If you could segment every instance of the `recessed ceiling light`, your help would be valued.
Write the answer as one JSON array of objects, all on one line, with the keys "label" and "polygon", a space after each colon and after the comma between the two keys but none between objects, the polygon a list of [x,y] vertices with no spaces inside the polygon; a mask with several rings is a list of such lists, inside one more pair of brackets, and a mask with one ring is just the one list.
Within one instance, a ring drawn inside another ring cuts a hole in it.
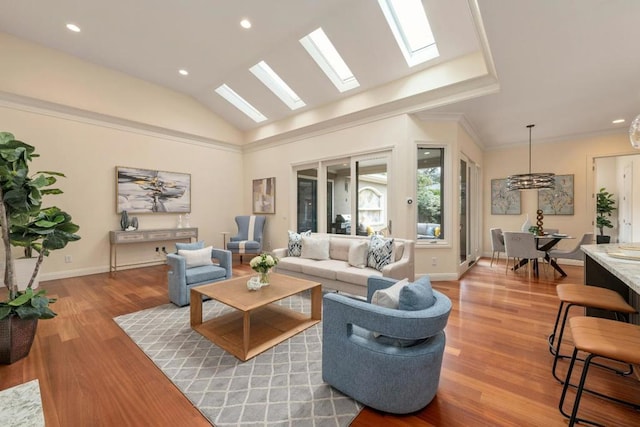
[{"label": "recessed ceiling light", "polygon": [[81,31],[80,27],[75,24],[71,23],[67,23],[69,24],[66,24],[66,28],[71,31],[74,32],[79,32]]},{"label": "recessed ceiling light", "polygon": [[625,119],[617,119],[612,121],[613,124],[617,124],[624,123],[625,121]]},{"label": "recessed ceiling light", "polygon": [[240,24],[243,28],[248,29],[252,27],[252,25],[250,21],[249,20],[245,18],[240,21]]},{"label": "recessed ceiling light", "polygon": [[184,69],[181,69],[177,72],[182,75],[185,76],[189,75],[189,72],[188,71]]}]

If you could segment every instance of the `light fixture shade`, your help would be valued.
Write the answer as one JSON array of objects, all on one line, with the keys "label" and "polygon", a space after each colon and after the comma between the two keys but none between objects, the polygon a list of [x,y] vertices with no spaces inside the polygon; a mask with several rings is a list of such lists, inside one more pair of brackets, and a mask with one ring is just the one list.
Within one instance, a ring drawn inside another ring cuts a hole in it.
[{"label": "light fixture shade", "polygon": [[507,177],[507,186],[508,190],[546,189],[551,189],[555,188],[555,175],[551,173],[532,173],[528,174],[520,174]]},{"label": "light fixture shade", "polygon": [[640,149],[640,115],[638,115],[632,122],[629,131],[630,141],[632,146],[637,149]]},{"label": "light fixture shade", "polygon": [[555,175],[552,173],[531,173],[531,135],[532,129],[535,125],[531,124],[526,126],[529,130],[529,173],[525,174],[518,174],[507,176],[507,189],[511,191],[516,190],[541,189],[551,189],[555,188]]}]

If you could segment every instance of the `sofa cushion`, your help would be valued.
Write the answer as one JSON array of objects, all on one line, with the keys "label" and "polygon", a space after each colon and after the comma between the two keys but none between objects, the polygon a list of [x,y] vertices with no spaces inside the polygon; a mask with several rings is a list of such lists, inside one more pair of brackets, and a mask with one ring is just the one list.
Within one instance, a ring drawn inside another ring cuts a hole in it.
[{"label": "sofa cushion", "polygon": [[301,257],[303,258],[319,260],[325,260],[329,259],[329,250],[330,240],[327,238],[320,238],[316,237],[302,236],[302,244]]},{"label": "sofa cushion", "polygon": [[289,240],[288,243],[288,257],[300,257],[302,248],[302,236],[311,236],[311,230],[309,230],[301,233],[297,233],[292,231],[288,231]]},{"label": "sofa cushion", "polygon": [[414,282],[408,284],[401,289],[399,297],[399,304],[398,308],[401,310],[421,310],[429,308],[435,303],[435,299],[432,288],[429,276],[425,275]]},{"label": "sofa cushion", "polygon": [[394,239],[385,239],[384,237],[377,235],[373,235],[370,240],[369,247],[367,266],[374,268],[380,271],[388,264],[391,262],[392,258],[394,243]]},{"label": "sofa cushion", "polygon": [[189,285],[203,282],[212,281],[226,277],[226,269],[216,265],[209,265],[207,266],[203,266],[190,268],[186,270],[186,284]]},{"label": "sofa cushion", "polygon": [[[348,255],[351,245],[355,240],[352,238],[339,237],[331,236],[330,253],[330,258],[335,260],[348,261]],[[358,239],[354,239],[357,241]]]},{"label": "sofa cushion", "polygon": [[351,266],[345,269],[336,271],[336,279],[343,282],[363,286],[365,289],[367,285],[367,281],[370,276],[375,276],[382,277],[382,273],[374,269],[368,267],[363,269],[356,268]]},{"label": "sofa cushion", "polygon": [[184,257],[186,262],[186,268],[189,269],[195,267],[201,266],[212,265],[213,263],[211,259],[212,251],[212,245],[203,249],[189,250],[182,249],[178,251],[178,255]]},{"label": "sofa cushion", "polygon": [[371,303],[380,306],[394,309],[398,309],[399,305],[399,300],[401,291],[408,283],[408,279],[403,279],[384,289],[380,289],[375,291],[372,296]]},{"label": "sofa cushion", "polygon": [[348,263],[352,266],[358,268],[366,268],[367,264],[368,251],[369,247],[368,243],[365,239],[361,241],[357,241],[351,242],[348,253]]},{"label": "sofa cushion", "polygon": [[347,261],[331,260],[322,260],[310,263],[306,265],[302,265],[302,273],[332,280],[336,280],[337,271],[343,270],[349,267]]},{"label": "sofa cushion", "polygon": [[315,261],[298,257],[285,257],[280,259],[276,267],[275,266],[276,271],[282,270],[286,270],[296,272],[302,272],[302,266],[311,263],[315,262]]},{"label": "sofa cushion", "polygon": [[198,242],[188,243],[184,243],[179,242],[175,243],[176,248],[176,252],[180,250],[193,250],[202,249],[206,246],[204,246],[204,241],[196,241]]}]

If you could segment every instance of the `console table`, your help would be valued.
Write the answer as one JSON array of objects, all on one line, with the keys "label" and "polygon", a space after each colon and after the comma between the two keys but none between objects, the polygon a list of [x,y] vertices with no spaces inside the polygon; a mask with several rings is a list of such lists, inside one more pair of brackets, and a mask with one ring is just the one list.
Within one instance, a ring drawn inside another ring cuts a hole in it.
[{"label": "console table", "polygon": [[172,228],[168,229],[153,229],[129,231],[109,231],[110,245],[110,272],[116,272],[119,266],[127,266],[149,264],[158,262],[157,260],[153,260],[127,264],[118,264],[117,256],[118,246],[127,244],[145,243],[155,241],[176,241],[198,239],[198,228]]}]

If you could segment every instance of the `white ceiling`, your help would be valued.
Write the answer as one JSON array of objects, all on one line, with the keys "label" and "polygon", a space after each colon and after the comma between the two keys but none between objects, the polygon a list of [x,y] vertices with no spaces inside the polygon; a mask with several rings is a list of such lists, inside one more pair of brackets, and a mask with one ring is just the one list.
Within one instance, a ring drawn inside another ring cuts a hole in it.
[{"label": "white ceiling", "polygon": [[[307,105],[302,111],[310,111],[481,49],[485,30],[500,85],[500,92],[420,112],[422,118],[464,117],[480,143],[488,148],[523,142],[529,137],[525,125],[535,122],[534,141],[627,130],[631,119],[640,113],[640,55],[637,48],[640,37],[640,0],[478,0],[482,23],[476,27],[472,18],[475,0],[423,0],[442,57],[419,67],[408,68],[375,0],[103,0],[0,0],[0,30],[188,94],[240,129],[250,132],[259,126],[213,92],[220,84],[227,83],[269,118],[268,124],[296,115],[283,104],[247,70],[263,59],[294,89]],[[340,94],[301,47],[298,40],[321,25],[361,83],[361,88]],[[83,28],[80,34],[69,33],[63,26],[71,21]],[[251,30],[242,30],[238,22],[246,16],[254,23]],[[610,123],[616,117],[628,120],[620,126]],[[189,69],[189,77],[179,76],[179,68]]]}]

